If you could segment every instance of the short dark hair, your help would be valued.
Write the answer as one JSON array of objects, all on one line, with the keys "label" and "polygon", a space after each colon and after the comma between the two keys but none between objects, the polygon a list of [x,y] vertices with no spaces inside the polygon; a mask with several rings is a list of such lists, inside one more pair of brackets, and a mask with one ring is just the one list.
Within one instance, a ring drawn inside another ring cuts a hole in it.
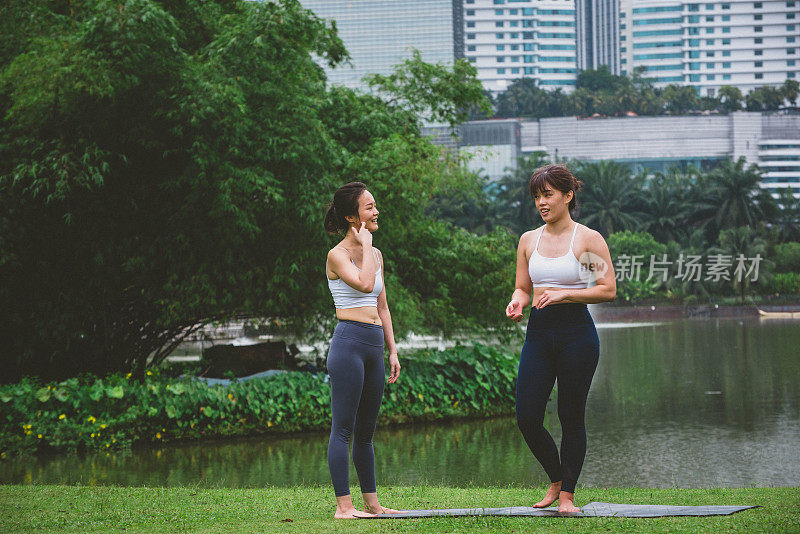
[{"label": "short dark hair", "polygon": [[351,182],[340,187],[334,194],[334,198],[327,209],[324,220],[324,228],[330,234],[341,234],[349,228],[349,224],[346,218],[347,216],[358,215],[358,200],[361,195],[367,188],[365,184],[361,182]]},{"label": "short dark hair", "polygon": [[561,164],[550,164],[538,168],[532,174],[529,183],[529,190],[532,199],[536,193],[541,193],[549,186],[565,194],[572,190],[573,196],[568,207],[571,212],[577,207],[577,193],[581,190],[582,182],[574,177],[565,165]]}]

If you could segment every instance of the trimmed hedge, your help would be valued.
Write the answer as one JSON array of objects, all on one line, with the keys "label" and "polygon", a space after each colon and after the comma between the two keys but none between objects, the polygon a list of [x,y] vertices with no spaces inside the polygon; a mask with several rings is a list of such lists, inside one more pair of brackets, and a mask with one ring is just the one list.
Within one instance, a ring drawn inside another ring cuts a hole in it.
[{"label": "trimmed hedge", "polygon": [[[326,375],[301,372],[288,372],[266,378],[213,386],[191,378],[171,378],[149,371],[144,382],[136,382],[127,375],[113,375],[103,378],[88,376],[52,383],[40,383],[32,379],[0,387],[0,457],[5,458],[24,453],[124,449],[136,444],[328,429],[331,421],[330,388]],[[444,351],[422,350],[401,359],[403,367],[399,381],[386,387],[379,421],[379,425],[456,417],[485,416],[513,413],[517,358],[515,354],[481,345],[455,347]]]}]

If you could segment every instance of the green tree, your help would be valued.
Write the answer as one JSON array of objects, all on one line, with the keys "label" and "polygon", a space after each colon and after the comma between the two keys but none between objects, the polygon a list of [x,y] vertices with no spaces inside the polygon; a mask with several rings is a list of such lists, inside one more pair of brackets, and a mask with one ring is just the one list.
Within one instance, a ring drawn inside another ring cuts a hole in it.
[{"label": "green tree", "polygon": [[777,200],[777,216],[771,221],[778,231],[779,239],[783,241],[796,241],[800,240],[800,199],[795,194],[796,189],[789,187],[784,187],[779,192],[779,196]]},{"label": "green tree", "polygon": [[657,173],[649,182],[644,193],[646,206],[643,221],[647,231],[653,235],[657,240],[663,243],[671,241],[683,241],[688,235],[688,225],[693,208],[691,201],[691,191],[695,179],[693,171],[685,174],[675,170],[664,173]]},{"label": "green tree", "polygon": [[728,112],[731,112],[741,110],[742,106],[742,102],[744,98],[741,91],[738,87],[728,85],[724,85],[720,87],[718,94],[721,102],[722,109]]},{"label": "green tree", "polygon": [[616,162],[604,160],[604,161],[586,163],[578,167],[574,175],[585,183],[578,197],[581,222],[608,236],[615,232],[626,230],[636,231],[640,229],[642,218],[638,208],[642,204],[641,195],[643,185],[641,177],[634,176],[628,168]]},{"label": "green tree", "polygon": [[780,89],[781,94],[785,100],[789,102],[793,106],[795,106],[797,101],[798,96],[800,93],[800,83],[796,80],[787,78],[782,85]]},{"label": "green tree", "polygon": [[666,110],[673,114],[684,114],[697,108],[698,104],[698,99],[697,90],[691,86],[682,86],[674,84],[670,84],[662,90],[662,95]]},{"label": "green tree", "polygon": [[657,242],[652,235],[646,232],[631,232],[627,230],[610,234],[607,241],[616,273],[618,294],[621,299],[628,302],[650,297],[654,295],[657,288],[662,284],[662,280],[654,276],[650,277],[651,258],[656,261],[662,260],[666,249],[665,245]]},{"label": "green tree", "polygon": [[[730,283],[734,290],[739,294],[741,303],[745,303],[745,292],[749,289],[754,278],[756,283],[767,278],[772,262],[766,258],[767,245],[765,241],[759,237],[756,231],[749,227],[741,227],[737,228],[730,228],[722,231],[719,236],[719,246],[712,251],[730,259],[732,263],[730,271]],[[758,261],[758,275],[756,278],[753,264]]]},{"label": "green tree", "polygon": [[719,230],[744,226],[755,226],[767,207],[771,199],[764,196],[760,187],[761,176],[757,166],[753,164],[746,167],[746,160],[743,156],[735,162],[729,158],[723,161],[712,171],[708,174],[706,182],[708,197],[716,206],[713,218],[714,228]]},{"label": "green tree", "polygon": [[781,90],[775,87],[769,86],[763,86],[751,90],[747,95],[745,100],[748,111],[773,111],[779,109],[783,103],[784,96]]},{"label": "green tree", "polygon": [[[484,103],[474,72],[461,65],[424,67],[415,58],[379,88],[386,99],[328,86],[315,57],[335,67],[348,56],[332,24],[319,19],[295,0],[267,2],[185,0],[166,4],[150,0],[75,0],[69,4],[36,0],[26,18],[15,3],[10,37],[3,44],[0,71],[0,279],[1,322],[17,334],[0,349],[8,381],[25,372],[54,377],[132,369],[141,378],[146,365],[157,364],[188,334],[210,321],[244,317],[271,317],[306,336],[332,318],[330,299],[319,272],[329,242],[320,224],[332,192],[344,182],[363,178],[381,203],[383,228],[375,243],[384,250],[397,330],[435,331],[502,324],[502,313],[484,320],[485,310],[504,300],[514,279],[506,271],[513,266],[514,244],[506,232],[477,237],[425,216],[427,200],[444,186],[463,180],[461,162],[419,135],[419,111],[455,124],[469,107]],[[457,281],[448,268],[452,250],[459,250],[483,270],[480,292]],[[398,105],[405,98],[419,98],[412,112]],[[492,302],[478,302],[479,295],[492,295]]]}]

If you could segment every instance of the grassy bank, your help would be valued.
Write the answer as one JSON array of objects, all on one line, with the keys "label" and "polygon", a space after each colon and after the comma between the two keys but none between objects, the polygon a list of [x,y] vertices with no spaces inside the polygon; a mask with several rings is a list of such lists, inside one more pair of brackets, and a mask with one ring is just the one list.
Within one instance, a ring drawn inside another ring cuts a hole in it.
[{"label": "grassy bank", "polygon": [[[75,532],[125,531],[148,532],[192,531],[198,532],[338,532],[459,532],[467,530],[485,532],[637,531],[652,532],[800,532],[800,488],[668,489],[617,488],[609,489],[579,489],[576,501],[579,505],[594,501],[640,504],[706,505],[759,505],[763,507],[728,516],[643,519],[607,518],[555,518],[489,517],[335,521],[331,518],[334,506],[331,489],[325,486],[284,488],[228,489],[62,486],[0,486],[0,531]],[[402,508],[496,507],[531,504],[545,489],[503,488],[412,487],[380,487],[383,504]]]}]

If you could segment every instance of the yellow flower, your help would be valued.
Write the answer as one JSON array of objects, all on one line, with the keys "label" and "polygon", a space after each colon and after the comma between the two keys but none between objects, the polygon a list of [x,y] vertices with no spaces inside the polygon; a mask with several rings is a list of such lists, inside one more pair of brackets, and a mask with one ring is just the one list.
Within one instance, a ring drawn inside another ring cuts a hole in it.
[{"label": "yellow flower", "polygon": [[424,400],[423,397],[424,396],[420,393],[419,392],[418,397],[420,400]]},{"label": "yellow flower", "polygon": [[87,418],[87,420],[88,422],[93,423],[97,420],[96,419],[94,416],[91,416]]},{"label": "yellow flower", "polygon": [[161,439],[161,437],[162,437],[160,432],[158,433],[156,433],[156,437],[157,439]]},{"label": "yellow flower", "polygon": [[94,438],[95,437],[95,433],[92,433],[90,437]]},{"label": "yellow flower", "polygon": [[105,424],[101,424],[100,427],[102,429],[104,429],[108,426]]},{"label": "yellow flower", "polygon": [[61,414],[59,417],[59,420],[65,419],[66,417],[66,415],[65,414]]},{"label": "yellow flower", "polygon": [[0,452],[0,458],[1,458],[5,459],[6,457],[6,452],[2,452],[1,454]]},{"label": "yellow flower", "polygon": [[126,374],[126,378],[131,378],[132,374],[130,372]]},{"label": "yellow flower", "polygon": [[152,372],[151,371],[147,371],[146,375],[149,376],[153,375],[152,374]]},{"label": "yellow flower", "polygon": [[42,434],[38,434],[38,438],[40,439],[44,436]]},{"label": "yellow flower", "polygon": [[229,400],[232,401],[233,401],[234,398],[232,393],[229,393],[228,396]]},{"label": "yellow flower", "polygon": [[110,447],[110,443],[106,443],[106,446],[107,448]]},{"label": "yellow flower", "polygon": [[268,427],[272,427],[273,425],[272,421],[268,421],[267,424]]},{"label": "yellow flower", "polygon": [[458,406],[459,402],[460,401],[456,401],[453,406],[454,408]]}]

